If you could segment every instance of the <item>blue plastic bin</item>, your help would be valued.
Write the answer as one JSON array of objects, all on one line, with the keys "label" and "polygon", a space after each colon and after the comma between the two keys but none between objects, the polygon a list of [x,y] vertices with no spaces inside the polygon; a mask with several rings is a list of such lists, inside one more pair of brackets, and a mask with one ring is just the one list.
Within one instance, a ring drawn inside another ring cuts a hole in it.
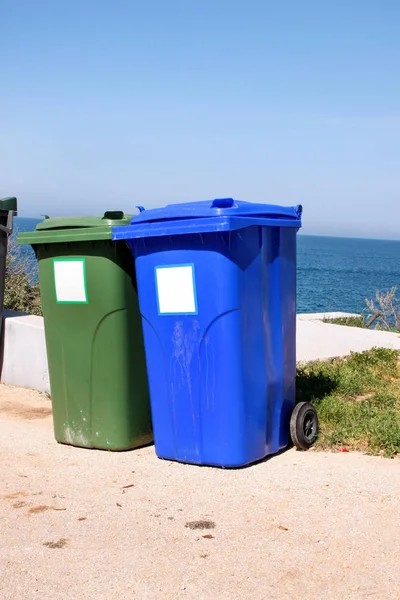
[{"label": "blue plastic bin", "polygon": [[229,198],[167,206],[163,208],[144,211],[132,219],[131,225],[113,229],[113,240],[127,240],[135,258],[140,309],[142,317],[156,452],[159,457],[189,463],[236,467],[254,462],[287,446],[289,437],[289,423],[295,400],[296,256],[296,234],[301,225],[301,207],[284,207],[238,201]]}]

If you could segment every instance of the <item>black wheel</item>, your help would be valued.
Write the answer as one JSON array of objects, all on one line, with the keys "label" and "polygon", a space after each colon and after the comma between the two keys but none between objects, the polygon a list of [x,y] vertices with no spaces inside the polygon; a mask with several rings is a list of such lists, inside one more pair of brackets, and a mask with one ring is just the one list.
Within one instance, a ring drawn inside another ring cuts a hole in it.
[{"label": "black wheel", "polygon": [[293,443],[298,449],[307,450],[314,444],[317,438],[319,426],[317,413],[315,408],[311,403],[305,402],[301,402],[295,406],[291,416],[290,425],[290,432]]}]

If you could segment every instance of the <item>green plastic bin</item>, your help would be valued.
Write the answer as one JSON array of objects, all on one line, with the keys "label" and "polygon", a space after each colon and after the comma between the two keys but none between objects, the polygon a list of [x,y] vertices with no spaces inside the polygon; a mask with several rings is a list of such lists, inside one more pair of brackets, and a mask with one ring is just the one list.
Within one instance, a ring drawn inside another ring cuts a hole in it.
[{"label": "green plastic bin", "polygon": [[111,241],[112,227],[129,224],[131,218],[120,211],[109,211],[102,217],[78,217],[46,219],[38,224],[34,232],[20,234],[17,242],[32,245],[38,260],[40,286],[46,338],[55,437],[58,442],[82,447],[112,450],[125,450],[150,443],[153,439],[145,358],[132,255],[126,244]]},{"label": "green plastic bin", "polygon": [[5,282],[6,259],[8,244],[8,239],[12,232],[13,226],[13,218],[17,213],[17,199],[14,197],[9,197],[0,199],[0,333],[1,335],[3,304],[4,300]]}]

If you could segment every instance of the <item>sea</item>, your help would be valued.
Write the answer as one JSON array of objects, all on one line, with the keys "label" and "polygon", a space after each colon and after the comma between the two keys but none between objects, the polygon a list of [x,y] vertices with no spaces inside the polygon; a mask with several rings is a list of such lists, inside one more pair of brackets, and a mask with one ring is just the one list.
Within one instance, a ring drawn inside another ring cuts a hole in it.
[{"label": "sea", "polygon": [[[297,309],[298,313],[328,312],[341,311],[359,313],[366,308],[365,299],[375,297],[377,291],[387,291],[396,285],[400,291],[400,241],[387,241],[383,240],[310,236],[300,232],[298,236]],[[37,266],[34,254],[29,246],[21,246],[16,250],[28,258],[29,269],[33,280],[37,280]],[[16,217],[15,222],[15,231],[32,231],[40,220]]]}]

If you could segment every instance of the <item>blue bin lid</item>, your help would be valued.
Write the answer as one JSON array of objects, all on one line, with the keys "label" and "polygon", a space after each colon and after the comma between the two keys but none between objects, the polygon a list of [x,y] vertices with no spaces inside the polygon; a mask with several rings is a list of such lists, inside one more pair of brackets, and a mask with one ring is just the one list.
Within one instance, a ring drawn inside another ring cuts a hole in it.
[{"label": "blue bin lid", "polygon": [[253,203],[245,201],[235,200],[232,198],[223,198],[219,199],[175,204],[171,204],[164,207],[148,210],[144,210],[132,218],[131,224],[142,222],[165,220],[172,220],[186,218],[199,218],[221,216],[236,216],[284,218],[300,220],[302,210],[302,206],[290,207],[285,207],[274,205]]},{"label": "blue bin lid", "polygon": [[226,198],[169,205],[164,207],[148,210],[141,209],[140,213],[132,218],[130,226],[124,226],[113,229],[113,239],[130,239],[168,235],[203,233],[215,231],[230,231],[247,227],[253,225],[270,226],[301,227],[302,205],[287,207],[275,205],[254,203]]}]

